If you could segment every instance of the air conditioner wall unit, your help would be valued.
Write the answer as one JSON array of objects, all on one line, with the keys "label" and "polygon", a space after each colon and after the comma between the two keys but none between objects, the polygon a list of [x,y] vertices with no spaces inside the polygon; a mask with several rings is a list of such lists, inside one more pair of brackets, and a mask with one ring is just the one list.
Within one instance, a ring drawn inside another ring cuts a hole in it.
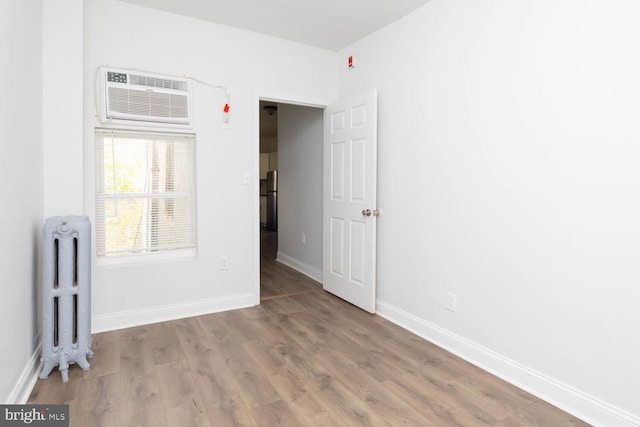
[{"label": "air conditioner wall unit", "polygon": [[168,124],[182,126],[191,126],[191,83],[188,79],[149,73],[105,67],[100,67],[101,81],[101,97],[102,101],[100,116],[102,122],[131,123],[139,122],[153,124]]}]

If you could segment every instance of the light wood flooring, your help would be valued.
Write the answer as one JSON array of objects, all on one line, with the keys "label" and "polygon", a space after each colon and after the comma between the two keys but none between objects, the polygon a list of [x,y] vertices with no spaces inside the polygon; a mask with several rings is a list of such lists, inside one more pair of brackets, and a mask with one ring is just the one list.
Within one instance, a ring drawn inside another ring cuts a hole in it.
[{"label": "light wood flooring", "polygon": [[261,301],[277,298],[321,291],[322,285],[310,278],[280,263],[275,261],[277,253],[277,233],[263,229],[261,233]]},{"label": "light wood flooring", "polygon": [[[48,379],[37,382],[28,403],[65,403],[70,405],[70,425],[81,427],[104,426],[309,426],[545,426],[587,426],[583,422],[483,371],[381,318],[367,313],[321,290],[298,292],[292,286],[279,298],[270,293],[260,306],[109,332],[94,335],[94,356],[89,372],[72,365],[69,383],[62,384],[58,370],[54,370]],[[275,273],[281,266],[274,264],[262,268],[263,281],[304,281],[300,274],[290,271]],[[286,284],[274,283],[274,289]]]}]

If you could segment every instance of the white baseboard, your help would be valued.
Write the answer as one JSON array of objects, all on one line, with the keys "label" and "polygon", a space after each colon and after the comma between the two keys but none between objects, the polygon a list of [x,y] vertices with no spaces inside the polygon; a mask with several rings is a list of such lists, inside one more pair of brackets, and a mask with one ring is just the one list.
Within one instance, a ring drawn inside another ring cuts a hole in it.
[{"label": "white baseboard", "polygon": [[255,306],[255,295],[252,293],[244,293],[227,297],[184,303],[180,304],[119,312],[103,315],[92,316],[92,333],[96,333],[160,322],[195,316]]},{"label": "white baseboard", "polygon": [[282,253],[283,252],[278,252],[275,260],[293,269],[298,271],[312,279],[320,283],[324,282],[323,281],[323,272],[320,270],[295,258]]},{"label": "white baseboard", "polygon": [[640,417],[628,413],[610,404],[545,375],[493,351],[468,340],[449,331],[387,303],[377,300],[377,314],[481,368],[579,418],[595,426],[610,427],[640,427]]},{"label": "white baseboard", "polygon": [[39,344],[27,363],[14,388],[7,399],[7,404],[26,404],[37,381],[41,366],[40,358],[41,350],[41,344]]}]

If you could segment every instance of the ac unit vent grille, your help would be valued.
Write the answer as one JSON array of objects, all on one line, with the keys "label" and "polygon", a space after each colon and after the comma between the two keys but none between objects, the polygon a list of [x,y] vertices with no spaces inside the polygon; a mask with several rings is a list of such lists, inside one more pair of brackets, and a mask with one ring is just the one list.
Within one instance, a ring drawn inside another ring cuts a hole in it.
[{"label": "ac unit vent grille", "polygon": [[142,75],[129,74],[129,83],[135,85],[169,89],[177,90],[182,91],[188,91],[187,83],[184,81],[174,80]]},{"label": "ac unit vent grille", "polygon": [[127,124],[145,126],[144,124],[163,127],[166,125],[171,127],[184,128],[192,126],[191,95],[191,85],[189,79],[151,73],[137,72],[132,73],[125,69],[100,67],[103,87],[100,93],[100,99],[102,106],[100,113],[100,119],[103,123],[118,124]]},{"label": "ac unit vent grille", "polygon": [[164,122],[166,118],[174,119],[178,122],[189,118],[188,105],[188,96],[184,95],[122,88],[116,87],[108,87],[108,105],[109,111],[144,117],[148,120]]}]

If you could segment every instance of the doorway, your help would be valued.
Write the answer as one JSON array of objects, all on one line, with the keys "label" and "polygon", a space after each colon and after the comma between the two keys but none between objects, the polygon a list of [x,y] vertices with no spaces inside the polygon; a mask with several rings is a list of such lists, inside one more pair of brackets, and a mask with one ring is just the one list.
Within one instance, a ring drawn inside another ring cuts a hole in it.
[{"label": "doorway", "polygon": [[[322,290],[322,214],[323,158],[322,154],[323,136],[323,109],[327,103],[305,102],[284,98],[258,97],[256,102],[259,132],[256,143],[258,173],[260,180],[258,196],[257,249],[260,265],[260,275],[256,279],[258,297],[262,300]],[[276,187],[271,187],[273,175],[277,176]],[[268,214],[275,204],[275,214]],[[275,172],[267,176],[267,172]]]}]

